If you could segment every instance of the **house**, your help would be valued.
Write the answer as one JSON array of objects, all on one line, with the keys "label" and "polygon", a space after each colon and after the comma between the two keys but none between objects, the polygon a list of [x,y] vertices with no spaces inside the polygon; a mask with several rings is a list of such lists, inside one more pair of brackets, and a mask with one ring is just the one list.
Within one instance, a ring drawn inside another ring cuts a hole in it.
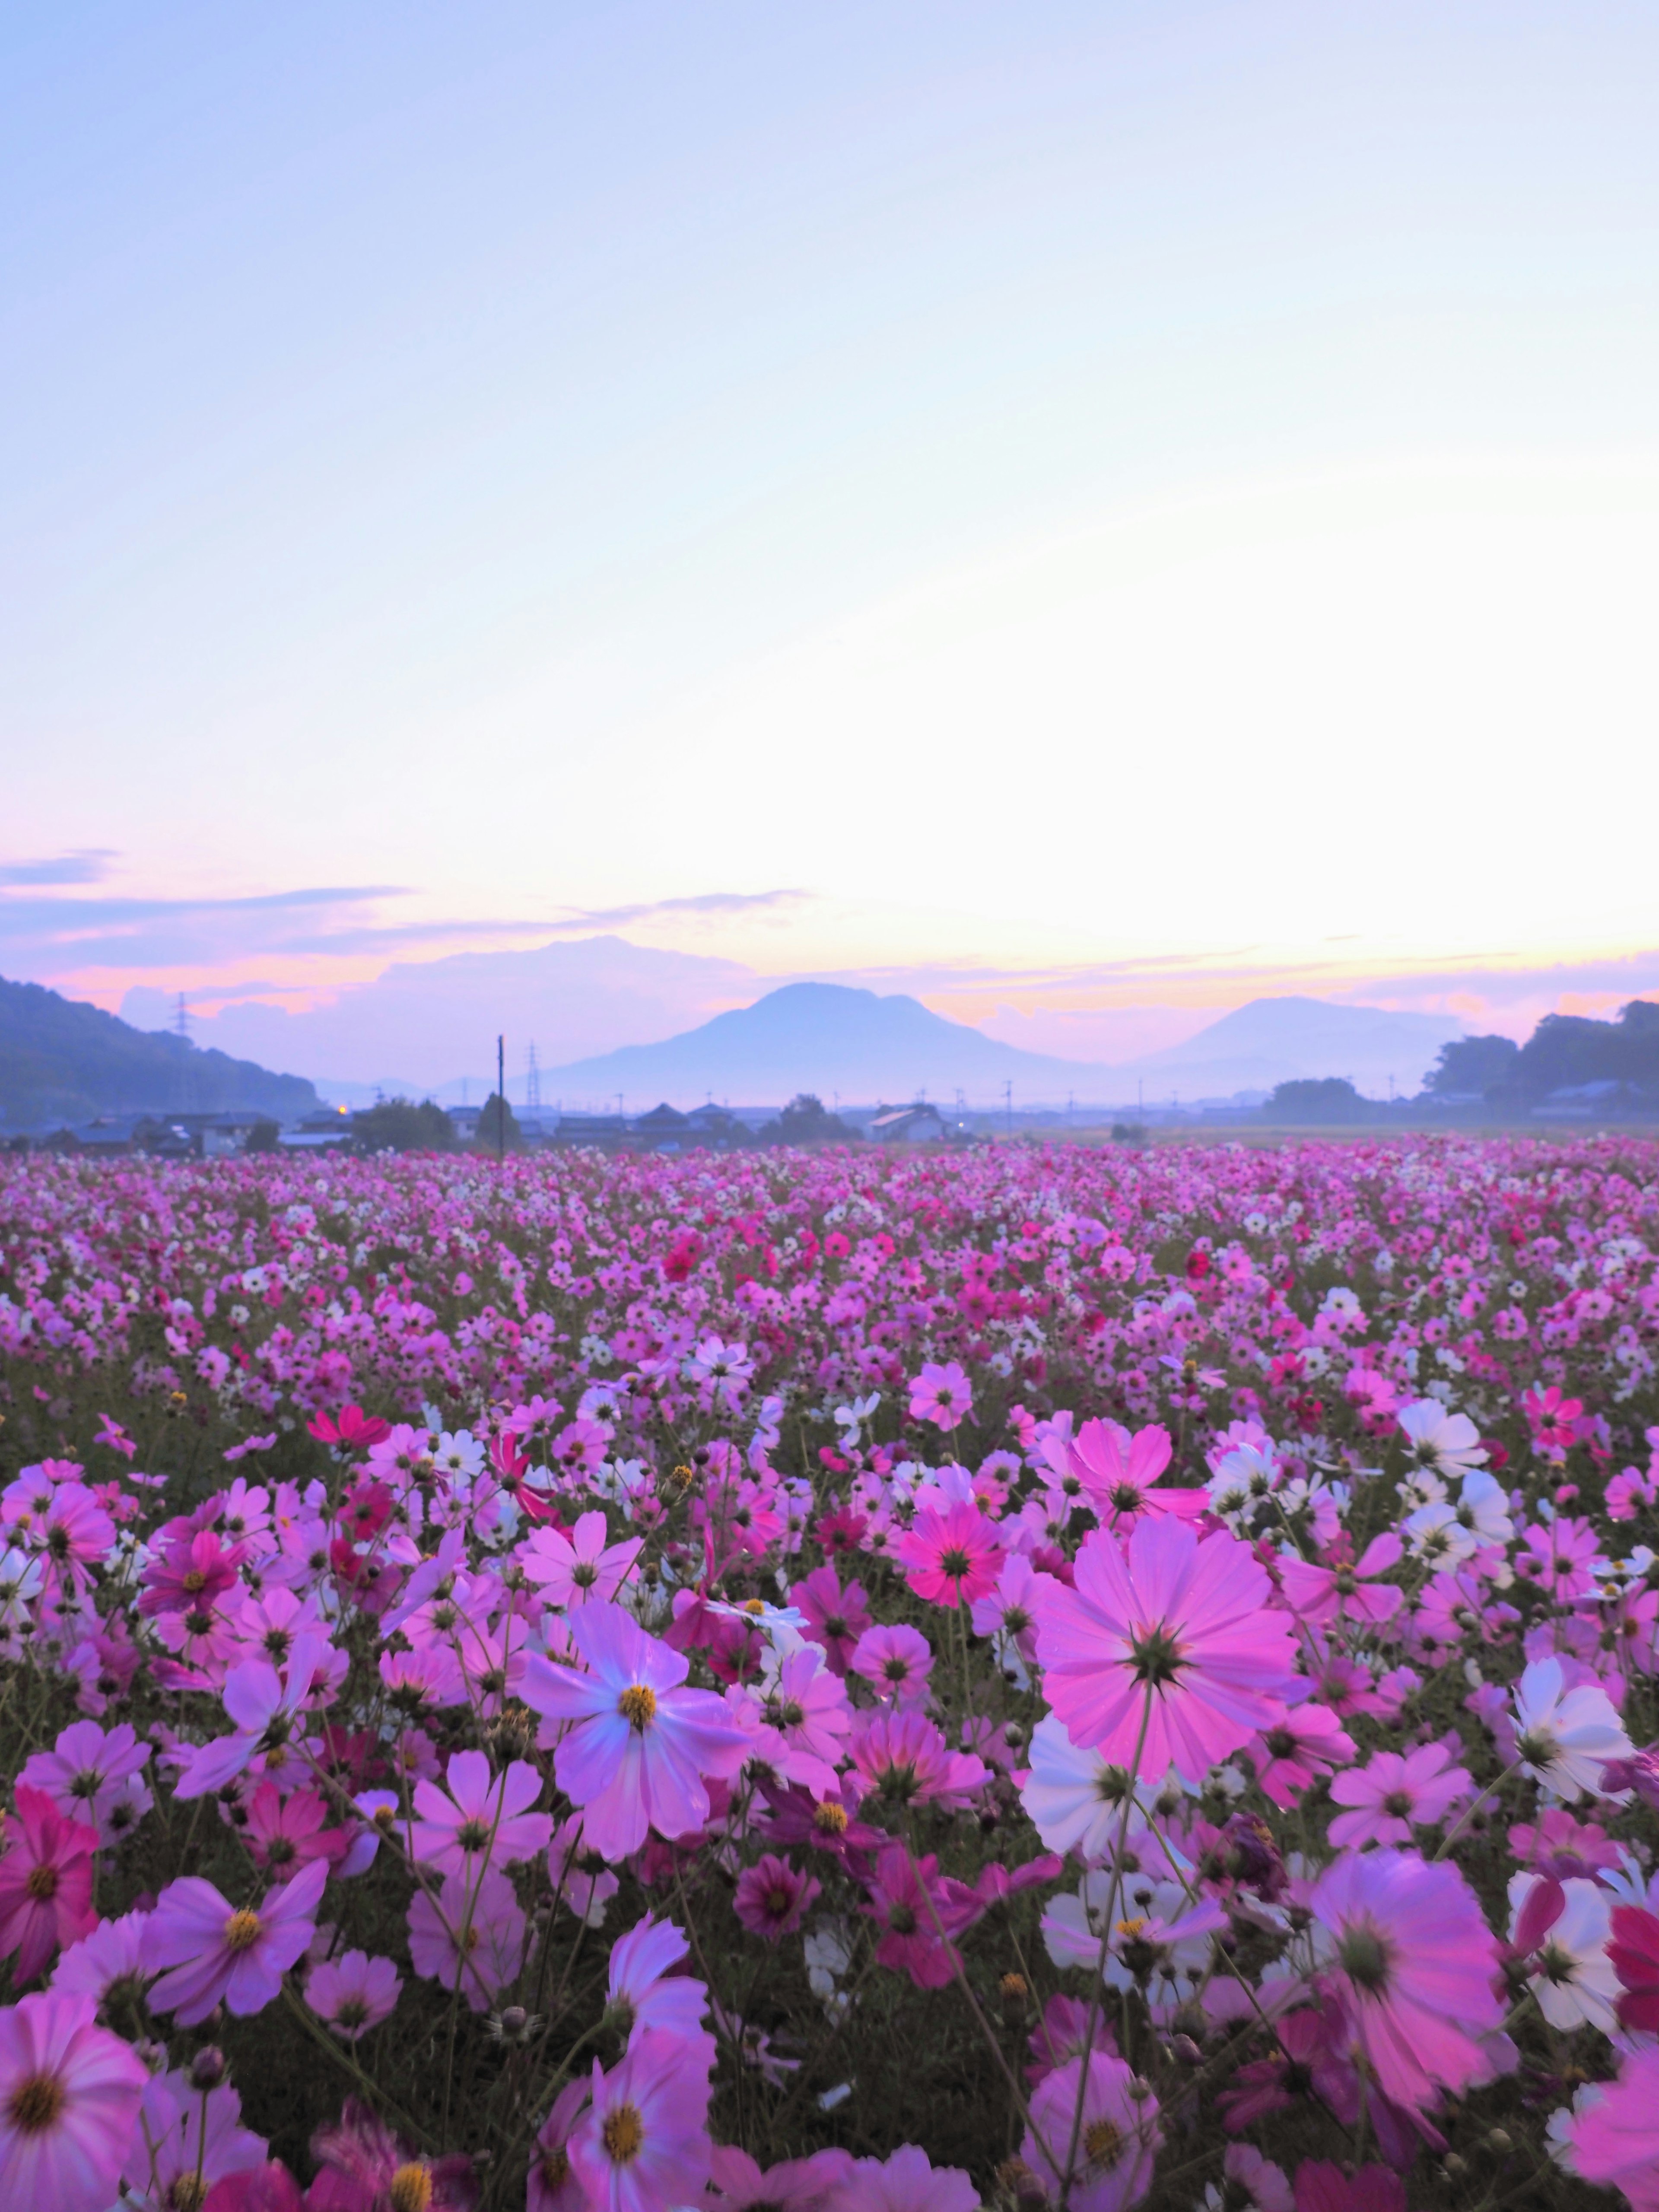
[{"label": "house", "polygon": [[614,1149],[627,1143],[629,1133],[628,1123],[622,1115],[601,1115],[561,1113],[553,1140],[559,1146],[595,1146]]},{"label": "house", "polygon": [[938,1110],[922,1100],[900,1109],[881,1107],[869,1123],[870,1135],[878,1141],[912,1143],[941,1141],[946,1134],[945,1121]]}]

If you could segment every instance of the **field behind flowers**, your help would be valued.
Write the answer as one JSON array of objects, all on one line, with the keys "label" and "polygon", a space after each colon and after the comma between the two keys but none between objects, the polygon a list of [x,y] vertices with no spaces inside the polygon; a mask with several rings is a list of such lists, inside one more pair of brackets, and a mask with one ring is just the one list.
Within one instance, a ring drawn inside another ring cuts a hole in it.
[{"label": "field behind flowers", "polygon": [[1312,2212],[1659,2202],[1659,1145],[1495,1139],[1122,1150],[1014,1145],[897,1159],[862,1151],[714,1157],[0,1164],[0,1749],[6,1808],[0,1906],[0,2182],[13,2205],[186,2212],[444,2212],[448,2206],[884,2211],[1146,2204]]}]

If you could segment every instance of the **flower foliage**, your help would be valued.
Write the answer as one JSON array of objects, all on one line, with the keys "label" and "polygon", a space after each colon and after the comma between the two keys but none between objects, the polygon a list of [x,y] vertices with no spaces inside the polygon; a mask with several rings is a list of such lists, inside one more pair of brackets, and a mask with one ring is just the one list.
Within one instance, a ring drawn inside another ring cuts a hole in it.
[{"label": "flower foliage", "polygon": [[1231,2206],[1290,2212],[1595,2201],[1601,2188],[1659,2212],[1659,1146],[1598,1139],[1121,1151],[1012,1146],[903,1160],[841,1151],[733,1157],[0,1163],[0,2180],[15,2203],[164,2212],[710,2212]]}]

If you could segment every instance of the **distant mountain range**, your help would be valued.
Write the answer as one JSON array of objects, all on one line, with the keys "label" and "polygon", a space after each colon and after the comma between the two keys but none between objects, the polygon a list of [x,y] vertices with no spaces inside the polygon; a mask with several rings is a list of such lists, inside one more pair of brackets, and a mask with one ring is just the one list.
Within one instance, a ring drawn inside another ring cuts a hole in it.
[{"label": "distant mountain range", "polygon": [[0,1126],[19,1130],[50,1122],[75,1124],[106,1112],[144,1110],[176,1113],[253,1109],[284,1120],[317,1109],[320,1102],[312,1082],[197,1047],[178,1036],[143,1032],[89,1004],[70,1000],[40,985],[0,980]]},{"label": "distant mountain range", "polygon": [[593,1104],[622,1095],[630,1111],[661,1098],[680,1105],[710,1096],[744,1103],[773,1103],[803,1090],[860,1102],[906,1100],[923,1092],[947,1105],[960,1090],[970,1104],[991,1104],[1010,1084],[1019,1103],[1127,1103],[1142,1089],[1148,1104],[1269,1090],[1278,1082],[1303,1077],[1348,1076],[1364,1093],[1415,1092],[1442,1046],[1464,1033],[1457,1021],[1334,1005],[1308,998],[1260,999],[1224,1017],[1183,1044],[1113,1068],[1027,1052],[935,1015],[913,997],[819,983],[791,984],[660,1043],[627,1047],[544,1072],[543,1097]]}]

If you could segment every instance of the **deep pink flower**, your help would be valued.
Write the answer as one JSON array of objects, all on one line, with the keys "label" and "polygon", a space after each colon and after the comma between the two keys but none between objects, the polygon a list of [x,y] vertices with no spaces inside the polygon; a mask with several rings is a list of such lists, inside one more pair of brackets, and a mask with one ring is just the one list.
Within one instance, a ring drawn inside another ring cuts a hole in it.
[{"label": "deep pink flower", "polygon": [[1403,1754],[1377,1751],[1365,1765],[1333,1778],[1329,1793],[1334,1803],[1355,1808],[1339,1814],[1329,1825],[1328,1838],[1334,1846],[1408,1844],[1413,1826],[1437,1824],[1456,1800],[1474,1791],[1472,1778],[1464,1768],[1452,1765],[1446,1745],[1435,1741]]},{"label": "deep pink flower", "polygon": [[97,1926],[98,1916],[92,1905],[93,1863],[97,1846],[96,1832],[77,1820],[65,1819],[46,1794],[20,1782],[15,1791],[16,1812],[3,1821],[9,1847],[0,1863],[0,1958],[19,1952],[13,1971],[14,1986],[25,1985],[40,1973],[58,1948],[76,1942]]},{"label": "deep pink flower", "polygon": [[1659,2206],[1659,2046],[1633,2049],[1625,2056],[1618,2080],[1603,2089],[1599,2100],[1573,2121],[1571,2136],[1574,2162],[1581,2177],[1595,2184],[1618,2188],[1638,2212],[1655,2212]]},{"label": "deep pink flower", "polygon": [[1504,2009],[1492,1988],[1499,1948],[1468,1883],[1455,1866],[1386,1848],[1368,1854],[1345,1852],[1322,1874],[1309,1895],[1308,1905],[1324,1936],[1325,1973],[1346,2007],[1352,2047],[1364,2057],[1384,2094],[1403,2106],[1424,2109],[1445,2088],[1458,2094],[1487,2063],[1475,2039],[1499,2026]]},{"label": "deep pink flower", "polygon": [[1092,1531],[1077,1555],[1075,1590],[1060,1587],[1047,1595],[1038,1627],[1038,1656],[1046,1668],[1045,1694],[1074,1742],[1129,1769],[1139,1751],[1139,1774],[1162,1776],[1171,1765],[1190,1782],[1282,1717],[1294,1664],[1294,1629],[1289,1616],[1267,1607],[1268,1578],[1249,1547],[1222,1531],[1200,1540],[1192,1525],[1166,1516],[1138,1521],[1125,1547],[1104,1530]]},{"label": "deep pink flower", "polygon": [[1144,1427],[1133,1435],[1115,1422],[1097,1419],[1085,1423],[1073,1439],[1052,1439],[1046,1455],[1057,1472],[1074,1474],[1081,1482],[1103,1525],[1121,1534],[1137,1515],[1170,1512],[1183,1519],[1195,1519],[1207,1507],[1207,1493],[1201,1489],[1153,1488],[1170,1462],[1173,1440],[1161,1424]]},{"label": "deep pink flower", "polygon": [[906,1569],[909,1589],[928,1601],[951,1608],[983,1596],[994,1589],[1004,1549],[978,1504],[955,1499],[942,1508],[928,1500],[919,1504],[913,1525],[895,1547],[895,1556]]},{"label": "deep pink flower", "polygon": [[583,1811],[585,1839],[612,1863],[639,1850],[651,1827],[670,1839],[700,1828],[708,1820],[708,1778],[734,1777],[748,1755],[749,1740],[714,1693],[684,1687],[690,1668],[685,1656],[650,1636],[616,1605],[586,1605],[568,1617],[569,1633],[588,1667],[584,1674],[530,1655],[522,1692],[527,1704],[555,1723],[574,1723],[569,1732],[544,1728],[543,1741],[557,1741],[554,1770],[558,1784]]},{"label": "deep pink flower", "polygon": [[822,1890],[817,1879],[802,1875],[787,1859],[768,1853],[739,1876],[733,1901],[736,1916],[746,1929],[773,1942],[798,1930],[804,1913]]},{"label": "deep pink flower", "polygon": [[1330,2161],[1303,2160],[1295,2177],[1295,2212],[1407,2212],[1407,2196],[1402,2179],[1385,2166],[1370,2164],[1350,2173]]},{"label": "deep pink flower", "polygon": [[1397,1533],[1389,1529],[1373,1539],[1355,1565],[1325,1565],[1288,1558],[1279,1569],[1285,1598],[1304,1621],[1320,1626],[1339,1618],[1353,1620],[1374,1626],[1394,1617],[1403,1602],[1404,1592],[1397,1586],[1374,1579],[1397,1566],[1405,1547]]},{"label": "deep pink flower", "polygon": [[326,1828],[327,1806],[319,1791],[297,1789],[284,1801],[275,1782],[262,1781],[248,1802],[243,1838],[256,1863],[278,1881],[289,1880],[301,1867],[320,1858],[333,1867],[345,1857],[349,1839],[343,1828]]},{"label": "deep pink flower", "polygon": [[404,2212],[404,2207],[419,2207],[419,2212],[469,2212],[477,2201],[477,2187],[470,2156],[458,2153],[430,2160],[411,2150],[366,2106],[355,2098],[346,2100],[338,2124],[317,2130],[311,2148],[321,2169],[306,2200],[309,2212]]},{"label": "deep pink flower", "polygon": [[529,1860],[547,1847],[552,1832],[551,1816],[530,1810],[541,1795],[542,1776],[530,1761],[514,1760],[493,1780],[488,1757],[480,1751],[460,1751],[450,1757],[444,1789],[426,1779],[416,1783],[412,1801],[418,1817],[412,1825],[412,1856],[447,1874],[466,1873],[490,1862],[505,1864]]},{"label": "deep pink flower", "polygon": [[698,2198],[709,2173],[711,2149],[706,2125],[709,2091],[707,2060],[702,2045],[687,2045],[672,2035],[654,2031],[641,2037],[609,2075],[594,2062],[589,2109],[569,2136],[567,2156],[596,2212],[665,2212]]},{"label": "deep pink flower", "polygon": [[48,1992],[27,1996],[0,2012],[0,2193],[12,2208],[51,2208],[51,2212],[100,2212],[113,2201],[150,2075],[130,2045],[95,2025],[94,2002],[87,1996]]},{"label": "deep pink flower", "polygon": [[854,1765],[868,1786],[894,1804],[921,1803],[937,1799],[946,1805],[962,1805],[989,1779],[989,1771],[975,1754],[951,1751],[939,1730],[918,1710],[886,1710],[860,1717],[850,1747]]},{"label": "deep pink flower", "polygon": [[1275,1804],[1288,1808],[1315,1780],[1355,1757],[1355,1746],[1329,1708],[1312,1700],[1290,1706],[1281,1717],[1245,1747],[1256,1767],[1258,1784]]},{"label": "deep pink flower", "polygon": [[854,1583],[842,1587],[834,1565],[827,1563],[791,1586],[787,1601],[803,1615],[805,1636],[821,1645],[835,1674],[845,1675],[859,1639],[871,1622],[863,1586]]},{"label": "deep pink flower", "polygon": [[929,1854],[916,1863],[902,1844],[894,1843],[882,1851],[869,1886],[869,1901],[859,1910],[883,1929],[875,1954],[880,1965],[907,1972],[918,1988],[942,1988],[954,1977],[960,1958],[949,1939],[981,1916],[982,1904],[969,1887],[951,1877],[938,1875],[936,1856]]},{"label": "deep pink flower", "polygon": [[353,1948],[336,1960],[325,1960],[313,1966],[307,1980],[305,1993],[307,2006],[343,2039],[356,2043],[366,2032],[392,2014],[403,1984],[392,1960]]},{"label": "deep pink flower", "polygon": [[315,1933],[315,1912],[328,1878],[327,1862],[318,1859],[251,1908],[234,1908],[211,1883],[199,1877],[182,1877],[162,1892],[145,1930],[144,1957],[150,1970],[167,1969],[149,1994],[151,2010],[174,2013],[180,2025],[192,2026],[205,2019],[221,2000],[238,2017],[258,2013],[277,1996],[283,1974],[303,1955]]}]

